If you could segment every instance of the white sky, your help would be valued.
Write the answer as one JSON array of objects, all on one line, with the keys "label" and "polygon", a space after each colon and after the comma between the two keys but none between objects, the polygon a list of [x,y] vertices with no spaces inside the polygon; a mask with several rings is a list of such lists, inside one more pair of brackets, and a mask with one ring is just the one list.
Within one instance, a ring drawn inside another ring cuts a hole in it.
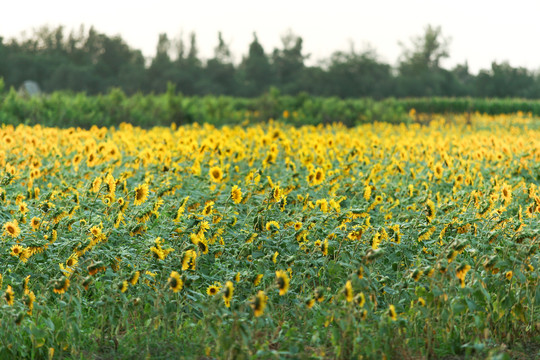
[{"label": "white sky", "polygon": [[182,31],[186,42],[191,31],[196,31],[200,55],[204,58],[211,57],[217,42],[217,31],[222,32],[234,55],[236,63],[246,54],[254,30],[266,52],[270,53],[274,47],[281,47],[281,36],[289,29],[304,39],[304,52],[312,54],[308,64],[313,64],[337,50],[348,50],[350,42],[354,41],[357,51],[367,44],[375,48],[383,61],[395,65],[401,52],[399,41],[410,46],[410,38],[422,34],[426,25],[442,26],[443,35],[450,37],[450,58],[443,65],[451,67],[468,59],[470,70],[475,73],[482,68],[489,68],[492,61],[509,61],[512,66],[523,66],[532,70],[540,70],[540,21],[540,0],[352,0],[319,1],[315,0],[275,0],[271,1],[241,0],[212,1],[208,0],[154,0],[150,1],[100,0],[87,1],[67,0],[0,0],[0,35],[6,39],[19,36],[23,30],[30,34],[32,29],[47,24],[54,27],[64,25],[67,30],[76,29],[83,23],[88,28],[93,24],[98,31],[111,35],[120,34],[130,46],[142,50],[145,56],[154,56],[159,33],[167,32],[169,39],[178,38]]}]

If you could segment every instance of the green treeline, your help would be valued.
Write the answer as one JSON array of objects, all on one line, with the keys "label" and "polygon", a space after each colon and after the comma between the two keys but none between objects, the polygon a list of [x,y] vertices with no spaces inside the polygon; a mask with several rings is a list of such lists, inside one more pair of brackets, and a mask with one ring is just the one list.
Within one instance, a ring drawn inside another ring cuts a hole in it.
[{"label": "green treeline", "polygon": [[374,100],[370,98],[346,99],[312,96],[304,92],[294,96],[281,94],[276,88],[271,88],[266,94],[253,98],[208,95],[202,96],[185,96],[177,91],[174,84],[169,83],[166,92],[159,94],[143,94],[139,92],[128,96],[121,88],[113,88],[107,94],[87,95],[81,92],[77,93],[57,91],[47,95],[31,97],[23,96],[13,88],[6,90],[0,77],[0,124],[20,124],[65,127],[117,126],[123,122],[143,127],[179,125],[194,123],[208,123],[216,126],[264,122],[273,119],[297,125],[313,125],[333,123],[342,123],[346,126],[350,126],[377,121],[395,123],[417,121],[425,121],[425,115],[419,118],[409,113],[412,108],[421,113],[434,114],[460,114],[474,112],[493,114],[514,113],[520,111],[540,117],[540,100],[512,99],[441,98],[437,97]]},{"label": "green treeline", "polygon": [[26,80],[35,80],[47,94],[61,89],[93,95],[107,92],[113,88],[118,88],[128,95],[166,92],[168,82],[172,83],[177,91],[187,96],[222,95],[249,98],[258,97],[274,88],[284,95],[308,94],[312,96],[350,98],[370,97],[376,99],[395,97],[515,97],[532,99],[540,97],[540,76],[524,68],[515,68],[506,63],[493,62],[490,69],[481,70],[477,75],[471,74],[466,63],[447,70],[440,63],[449,56],[448,42],[438,27],[427,26],[424,33],[405,46],[398,65],[394,67],[381,61],[374,50],[335,52],[315,66],[307,66],[302,38],[290,32],[282,38],[282,46],[269,52],[259,42],[255,33],[249,47],[239,63],[234,63],[230,49],[219,33],[213,57],[202,61],[199,55],[196,34],[192,33],[187,44],[180,40],[170,40],[165,33],[160,35],[155,55],[150,59],[145,59],[140,50],[133,49],[119,36],[108,36],[93,28],[67,32],[62,26],[55,29],[44,27],[34,32],[31,37],[16,39],[0,39],[0,74],[7,87],[18,87]]}]

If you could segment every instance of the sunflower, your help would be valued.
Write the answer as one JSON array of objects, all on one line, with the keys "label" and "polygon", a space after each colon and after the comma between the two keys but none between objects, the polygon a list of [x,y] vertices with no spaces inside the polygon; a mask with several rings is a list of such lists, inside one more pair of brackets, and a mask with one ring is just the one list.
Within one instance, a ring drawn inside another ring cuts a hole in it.
[{"label": "sunflower", "polygon": [[41,219],[37,217],[33,217],[30,222],[33,231],[39,230],[38,229],[41,223]]},{"label": "sunflower", "polygon": [[361,292],[354,299],[356,304],[360,307],[364,307],[365,303],[365,297],[363,293]]},{"label": "sunflower", "polygon": [[507,280],[511,280],[513,276],[513,272],[512,271],[508,271],[505,273],[505,277]]},{"label": "sunflower", "polygon": [[254,286],[258,286],[260,283],[263,277],[263,274],[259,274],[257,275],[256,275],[254,280],[253,282]]},{"label": "sunflower", "polygon": [[315,289],[314,295],[314,299],[318,302],[320,303],[320,302],[324,301],[324,292],[323,288],[319,287]]},{"label": "sunflower", "polygon": [[356,272],[357,277],[360,279],[362,279],[364,276],[364,271],[363,267],[359,267]]},{"label": "sunflower", "polygon": [[135,188],[135,195],[134,206],[138,206],[142,204],[147,200],[149,193],[149,189],[148,184],[144,183]]},{"label": "sunflower", "polygon": [[328,255],[328,239],[326,239],[322,242],[321,246],[321,250],[323,255],[326,256]]},{"label": "sunflower", "polygon": [[352,284],[350,280],[348,280],[345,285],[344,289],[345,297],[347,302],[351,302],[353,300],[354,292],[353,294]]},{"label": "sunflower", "polygon": [[504,184],[501,189],[501,195],[505,203],[505,204],[509,204],[511,202],[512,198],[512,191],[511,187],[508,184]]},{"label": "sunflower", "polygon": [[276,280],[278,287],[279,291],[279,295],[282,296],[286,294],[289,288],[289,278],[286,272],[282,270],[278,270],[277,272],[276,270]]},{"label": "sunflower", "polygon": [[263,315],[266,305],[267,301],[267,297],[264,291],[260,290],[253,301],[251,305],[254,310],[254,315],[257,317]]},{"label": "sunflower", "polygon": [[77,254],[72,254],[66,261],[66,266],[71,267],[71,268],[75,266],[78,262],[78,258]]},{"label": "sunflower", "polygon": [[395,306],[393,305],[391,305],[389,306],[388,315],[392,321],[396,321],[397,319],[397,315],[395,310]]},{"label": "sunflower", "polygon": [[325,178],[325,174],[323,169],[321,168],[316,168],[309,177],[310,183],[310,185],[314,186],[319,185],[323,182]]},{"label": "sunflower", "polygon": [[443,175],[443,168],[441,163],[439,163],[435,165],[434,171],[434,175],[437,179],[441,179]]},{"label": "sunflower", "polygon": [[306,303],[307,308],[310,309],[314,306],[315,302],[315,299],[311,298],[307,300]]},{"label": "sunflower", "polygon": [[421,306],[425,306],[426,302],[424,298],[420,297],[419,297],[417,301],[417,303]]},{"label": "sunflower", "polygon": [[3,227],[4,228],[4,232],[14,238],[18,237],[20,234],[20,229],[16,220],[11,221],[7,222],[6,222]]},{"label": "sunflower", "polygon": [[69,287],[70,285],[70,280],[66,277],[62,277],[62,278],[55,281],[53,291],[58,294],[64,294]]},{"label": "sunflower", "polygon": [[294,227],[295,231],[299,231],[302,227],[303,224],[302,223],[297,221],[297,222],[294,223]]},{"label": "sunflower", "polygon": [[22,252],[23,254],[24,249],[21,245],[17,244],[11,247],[11,251],[10,255],[17,257],[21,256]]},{"label": "sunflower", "polygon": [[239,204],[242,200],[242,193],[241,188],[236,185],[235,184],[232,188],[231,193],[231,198],[232,198],[234,203],[237,204]]},{"label": "sunflower", "polygon": [[136,271],[132,273],[132,274],[128,280],[128,282],[132,285],[136,285],[140,276],[140,271]]},{"label": "sunflower", "polygon": [[460,281],[461,287],[464,288],[465,286],[465,277],[467,273],[471,268],[471,266],[467,264],[463,264],[456,269],[456,276]]},{"label": "sunflower", "polygon": [[278,255],[279,255],[279,252],[277,251],[273,254],[272,259],[273,263],[276,264]]},{"label": "sunflower", "polygon": [[411,276],[412,278],[415,282],[419,281],[419,280],[423,274],[423,271],[419,269],[415,269]]},{"label": "sunflower", "polygon": [[27,314],[30,315],[32,315],[34,304],[36,297],[33,291],[29,291],[27,290],[26,289],[25,294],[23,301],[28,308]]},{"label": "sunflower", "polygon": [[12,306],[14,303],[14,293],[12,289],[11,285],[8,285],[4,295],[4,297],[8,305]]},{"label": "sunflower", "polygon": [[101,177],[98,177],[94,179],[91,186],[91,191],[95,193],[97,193],[100,189],[102,182],[102,181]]},{"label": "sunflower", "polygon": [[195,269],[197,253],[194,250],[190,249],[185,252],[182,259],[182,270],[184,271],[191,268],[193,270]]},{"label": "sunflower", "polygon": [[219,292],[221,288],[221,284],[219,283],[214,283],[214,284],[209,286],[206,291],[206,293],[210,296],[214,296],[219,293]]},{"label": "sunflower", "polygon": [[116,190],[116,182],[113,176],[109,173],[105,178],[105,183],[107,187],[109,194],[114,194]]},{"label": "sunflower", "polygon": [[118,287],[121,292],[123,293],[127,291],[129,284],[127,280],[124,280],[124,281],[120,283]]},{"label": "sunflower", "polygon": [[434,220],[435,216],[435,205],[433,201],[428,199],[426,202],[426,209],[425,207],[426,215],[427,222],[430,223]]},{"label": "sunflower", "polygon": [[180,291],[183,287],[183,282],[178,272],[174,271],[172,271],[168,280],[168,284],[171,290],[176,293],[176,292]]},{"label": "sunflower", "polygon": [[366,201],[369,201],[370,198],[372,193],[372,187],[369,185],[367,185],[364,187],[364,191],[363,196]]},{"label": "sunflower", "polygon": [[234,287],[232,282],[231,281],[227,281],[224,287],[223,292],[223,299],[226,307],[230,307],[230,302],[232,298],[234,290]]},{"label": "sunflower", "polygon": [[19,205],[19,212],[23,214],[26,214],[29,210],[27,204],[25,202],[21,202]]},{"label": "sunflower", "polygon": [[271,231],[274,230],[276,231],[280,229],[280,228],[279,224],[275,221],[270,221],[266,223],[265,227],[267,231]]},{"label": "sunflower", "polygon": [[216,183],[220,183],[223,179],[223,170],[219,167],[215,166],[210,169],[209,174],[211,181]]}]

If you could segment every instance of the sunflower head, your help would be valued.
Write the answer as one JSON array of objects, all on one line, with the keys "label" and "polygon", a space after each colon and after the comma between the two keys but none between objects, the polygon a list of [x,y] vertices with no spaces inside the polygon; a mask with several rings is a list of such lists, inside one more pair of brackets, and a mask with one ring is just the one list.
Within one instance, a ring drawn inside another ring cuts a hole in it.
[{"label": "sunflower head", "polygon": [[12,221],[10,221],[5,223],[3,229],[4,227],[4,232],[8,234],[10,236],[14,238],[18,237],[20,234],[20,229],[16,220]]},{"label": "sunflower head", "polygon": [[179,273],[175,271],[172,271],[168,280],[168,284],[171,290],[176,293],[176,292],[180,291],[183,287],[183,282],[181,278]]},{"label": "sunflower head", "polygon": [[223,180],[223,170],[219,167],[215,166],[211,168],[209,172],[210,179],[212,182],[219,183]]},{"label": "sunflower head", "polygon": [[149,193],[149,189],[148,184],[144,183],[135,188],[135,193],[134,206],[138,206],[142,204],[147,200]]},{"label": "sunflower head", "polygon": [[279,295],[282,296],[286,294],[289,288],[289,278],[286,272],[282,270],[278,270],[277,272],[276,270],[276,281],[279,291]]},{"label": "sunflower head", "polygon": [[232,282],[231,281],[227,281],[223,289],[223,299],[226,306],[226,307],[230,307],[230,302],[232,298],[234,290],[234,287]]}]

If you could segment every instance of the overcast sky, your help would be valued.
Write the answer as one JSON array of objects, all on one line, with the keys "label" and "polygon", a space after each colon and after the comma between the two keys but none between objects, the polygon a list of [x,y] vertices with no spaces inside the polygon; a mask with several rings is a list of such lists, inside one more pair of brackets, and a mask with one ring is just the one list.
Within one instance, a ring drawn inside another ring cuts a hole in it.
[{"label": "overcast sky", "polygon": [[95,27],[98,31],[111,35],[120,34],[130,46],[142,50],[145,56],[154,56],[159,33],[167,33],[170,39],[179,37],[183,31],[186,42],[191,31],[196,32],[201,57],[210,58],[217,43],[217,32],[222,31],[225,41],[229,44],[237,63],[246,52],[255,31],[267,54],[281,45],[281,36],[289,29],[303,38],[305,52],[311,54],[310,65],[327,57],[336,50],[348,50],[352,41],[358,51],[368,44],[375,48],[382,61],[395,65],[401,52],[398,41],[410,46],[410,38],[422,34],[427,25],[441,26],[443,35],[450,37],[450,58],[443,65],[450,67],[467,60],[472,73],[490,66],[492,61],[509,61],[512,66],[523,66],[533,70],[540,70],[540,0],[451,0],[335,0],[331,1],[279,0],[268,1],[246,0],[211,1],[207,0],[155,0],[151,1],[97,0],[88,1],[64,0],[0,0],[0,36],[6,38],[19,37],[24,30],[30,35],[33,29],[46,24],[53,26],[64,25],[68,30],[77,29],[82,24]]}]

